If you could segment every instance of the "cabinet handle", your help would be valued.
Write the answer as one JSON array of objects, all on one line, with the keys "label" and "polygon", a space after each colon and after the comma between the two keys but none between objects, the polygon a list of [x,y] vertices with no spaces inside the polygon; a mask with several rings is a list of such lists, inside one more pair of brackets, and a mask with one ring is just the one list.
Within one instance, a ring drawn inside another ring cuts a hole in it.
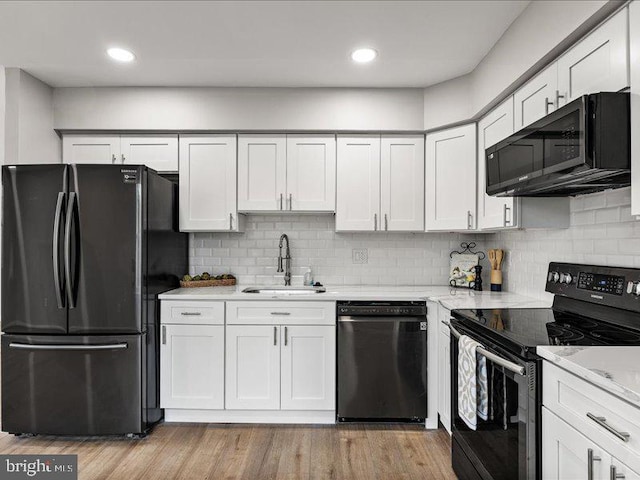
[{"label": "cabinet handle", "polygon": [[377,213],[374,213],[374,231],[377,231]]},{"label": "cabinet handle", "polygon": [[617,469],[616,466],[612,465],[610,467],[610,480],[625,479],[625,475],[621,473],[617,473]]},{"label": "cabinet handle", "polygon": [[288,342],[288,333],[287,326],[285,326],[284,329],[284,345],[287,346]]},{"label": "cabinet handle", "polygon": [[385,227],[385,231],[388,231],[388,214],[385,213],[384,215]]},{"label": "cabinet handle", "polygon": [[289,197],[289,210],[292,210],[292,195],[290,192]]},{"label": "cabinet handle", "polygon": [[505,204],[503,206],[503,224],[505,227],[511,224],[511,218],[507,219],[507,212],[510,212],[511,210],[512,209]]},{"label": "cabinet handle", "polygon": [[284,316],[288,316],[292,313],[288,312],[272,312],[269,314],[274,315]]},{"label": "cabinet handle", "polygon": [[181,315],[184,316],[200,316],[201,314],[201,312],[181,312]]},{"label": "cabinet handle", "polygon": [[549,108],[550,106],[554,106],[554,102],[548,99],[550,98],[546,97],[545,98],[545,114],[549,114]]},{"label": "cabinet handle", "polygon": [[560,90],[556,90],[556,95],[555,93],[556,98],[556,102],[555,100],[556,105],[556,109],[560,108],[560,104],[559,103],[560,99],[565,99],[565,95],[561,95],[559,91]]},{"label": "cabinet handle", "polygon": [[587,411],[587,417],[611,433],[619,439],[625,442],[628,442],[630,438],[630,434],[626,432],[621,432],[617,430],[608,424],[605,417],[597,416]]},{"label": "cabinet handle", "polygon": [[446,326],[449,327],[450,325],[450,323],[444,320],[441,320],[441,323]]},{"label": "cabinet handle", "polygon": [[594,455],[593,449],[589,448],[588,450],[587,475],[587,479],[590,480],[594,480],[594,465],[593,465],[595,461],[601,461],[601,458]]},{"label": "cabinet handle", "polygon": [[472,214],[470,210],[468,210],[467,215],[467,227],[470,231],[473,227],[473,218]]},{"label": "cabinet handle", "polygon": [[233,215],[231,212],[229,216],[230,218],[230,225],[229,229],[232,230],[233,230]]},{"label": "cabinet handle", "polygon": [[165,345],[166,345],[166,326],[163,325],[162,328],[162,344]]},{"label": "cabinet handle", "polygon": [[278,327],[274,326],[274,332],[273,341],[273,345],[276,346],[277,344],[277,328]]},{"label": "cabinet handle", "polygon": [[280,193],[280,210],[283,210],[283,195],[284,194]]},{"label": "cabinet handle", "polygon": [[112,154],[112,163],[115,164],[116,162],[116,155],[114,154]]},{"label": "cabinet handle", "polygon": [[124,154],[121,154],[122,160],[122,164],[124,164],[126,159],[126,158]]}]

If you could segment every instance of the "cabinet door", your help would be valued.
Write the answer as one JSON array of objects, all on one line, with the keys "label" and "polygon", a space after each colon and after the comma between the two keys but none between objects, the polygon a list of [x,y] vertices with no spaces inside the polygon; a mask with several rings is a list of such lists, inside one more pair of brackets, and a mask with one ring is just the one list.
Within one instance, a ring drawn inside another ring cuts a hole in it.
[{"label": "cabinet door", "polygon": [[634,215],[640,215],[640,1],[636,0],[629,4],[630,46],[630,75],[631,97],[631,173],[632,177],[631,184],[631,213]]},{"label": "cabinet door", "polygon": [[183,409],[224,409],[224,326],[198,325],[162,325],[162,338],[160,351],[161,363],[161,407]]},{"label": "cabinet door", "polygon": [[381,169],[380,178],[381,190],[380,194],[381,202],[381,221],[378,228],[387,231],[424,231],[424,135],[418,135],[414,136],[384,136],[381,141]]},{"label": "cabinet door", "polygon": [[234,135],[187,135],[180,137],[180,175],[179,179],[180,189],[180,231],[238,231],[238,223],[236,201],[236,139]]},{"label": "cabinet door", "polygon": [[225,404],[227,409],[252,410],[276,410],[280,408],[280,331],[282,327],[270,326],[255,326],[226,326],[226,371]]},{"label": "cabinet door", "polygon": [[145,165],[159,172],[178,172],[178,135],[149,135],[137,136],[123,135],[121,138],[121,160],[123,164],[136,165]]},{"label": "cabinet door", "polygon": [[438,348],[439,354],[438,363],[438,411],[441,422],[447,431],[451,434],[451,375],[450,352],[450,332],[448,327],[449,315],[449,311],[443,307],[439,306],[438,325]]},{"label": "cabinet door", "polygon": [[265,211],[288,210],[285,200],[286,190],[286,135],[238,135],[238,207],[240,211]]},{"label": "cabinet door", "polygon": [[627,34],[628,30],[627,17],[627,9],[623,9],[590,34],[558,59],[558,87],[563,97],[561,104],[569,102],[585,94],[603,91],[618,91],[629,86],[628,72],[629,68]]},{"label": "cabinet door", "polygon": [[486,162],[485,149],[506,138],[514,132],[513,119],[513,96],[508,99],[493,110],[478,123],[478,229],[496,229],[513,227],[517,225],[515,208],[517,204],[515,198],[501,197],[493,197],[486,194]]},{"label": "cabinet door", "polygon": [[626,465],[614,457],[612,460],[609,472],[611,480],[621,479],[624,480],[640,480],[640,472],[632,470],[628,465]]},{"label": "cabinet door", "polygon": [[335,385],[336,330],[334,326],[285,326],[280,328],[282,333],[281,352],[281,410],[335,410]]},{"label": "cabinet door", "polygon": [[335,211],[336,169],[336,141],[334,135],[305,136],[301,135],[287,135],[286,185],[286,197],[288,209],[296,211]]},{"label": "cabinet door", "polygon": [[[542,477],[546,480],[581,480],[585,479],[602,480],[609,478],[609,470],[611,462],[611,457],[597,445],[561,419],[545,407],[542,407]],[[592,476],[588,476],[588,470],[592,469]]]},{"label": "cabinet door", "polygon": [[117,164],[121,163],[120,150],[120,137],[116,135],[63,135],[63,163],[92,164]]},{"label": "cabinet door", "polygon": [[353,231],[371,231],[380,229],[380,137],[376,135],[360,135],[362,136],[337,137],[337,194],[336,217],[336,230]]},{"label": "cabinet door", "polygon": [[432,231],[441,230],[445,231],[475,229],[475,225],[477,194],[476,189],[476,124],[472,124],[426,135],[426,162],[425,193],[426,207],[426,231]]},{"label": "cabinet door", "polygon": [[522,87],[514,93],[514,127],[516,132],[521,129],[555,110],[557,98],[558,80],[558,66],[556,61]]}]

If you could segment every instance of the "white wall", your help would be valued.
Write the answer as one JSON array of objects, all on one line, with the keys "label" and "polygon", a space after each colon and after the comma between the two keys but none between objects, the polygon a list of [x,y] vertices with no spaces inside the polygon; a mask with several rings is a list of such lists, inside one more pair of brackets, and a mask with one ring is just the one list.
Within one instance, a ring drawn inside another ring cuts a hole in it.
[{"label": "white wall", "polygon": [[423,89],[368,89],[296,88],[95,88],[80,88],[55,88],[54,93],[54,124],[56,129],[169,130],[405,130],[423,130]]},{"label": "white wall", "polygon": [[466,120],[473,118],[475,113],[473,109],[472,100],[472,82],[471,75],[466,75],[429,87],[424,90],[424,129],[428,130]]},{"label": "white wall", "polygon": [[12,68],[6,68],[6,89],[5,96],[6,102],[5,123],[4,127],[5,137],[4,159],[7,164],[50,163],[59,163],[61,159],[61,143],[60,139],[53,129],[53,89],[44,83],[20,69]]},{"label": "white wall", "polygon": [[0,66],[0,165],[4,165],[5,145],[5,112],[6,96],[5,92],[6,88],[5,70],[4,66]]}]

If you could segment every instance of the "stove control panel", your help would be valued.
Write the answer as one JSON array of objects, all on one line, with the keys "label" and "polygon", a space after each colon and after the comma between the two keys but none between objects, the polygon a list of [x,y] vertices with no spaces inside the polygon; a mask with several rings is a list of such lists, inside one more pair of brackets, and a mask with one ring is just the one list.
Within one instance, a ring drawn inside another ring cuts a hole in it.
[{"label": "stove control panel", "polygon": [[589,302],[633,311],[640,312],[640,269],[575,264],[552,262],[549,265],[545,291],[558,295]]},{"label": "stove control panel", "polygon": [[578,278],[578,284],[576,288],[617,295],[622,295],[624,290],[625,278],[621,276],[596,274],[588,272],[580,272]]}]

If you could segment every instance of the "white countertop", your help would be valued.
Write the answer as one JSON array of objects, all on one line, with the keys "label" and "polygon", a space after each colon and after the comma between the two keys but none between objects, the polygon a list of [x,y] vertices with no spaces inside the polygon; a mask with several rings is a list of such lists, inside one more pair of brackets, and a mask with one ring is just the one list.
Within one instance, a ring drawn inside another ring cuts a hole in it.
[{"label": "white countertop", "polygon": [[539,346],[537,350],[538,355],[566,370],[594,384],[640,408],[640,346]]},{"label": "white countertop", "polygon": [[478,292],[466,289],[459,289],[446,286],[352,286],[328,287],[326,293],[309,295],[281,295],[246,293],[241,292],[248,285],[229,287],[178,288],[159,295],[160,300],[233,300],[237,301],[256,300],[319,301],[354,300],[430,300],[441,304],[448,309],[475,308],[541,308],[550,307],[548,302],[507,292],[496,292],[486,291]]}]

